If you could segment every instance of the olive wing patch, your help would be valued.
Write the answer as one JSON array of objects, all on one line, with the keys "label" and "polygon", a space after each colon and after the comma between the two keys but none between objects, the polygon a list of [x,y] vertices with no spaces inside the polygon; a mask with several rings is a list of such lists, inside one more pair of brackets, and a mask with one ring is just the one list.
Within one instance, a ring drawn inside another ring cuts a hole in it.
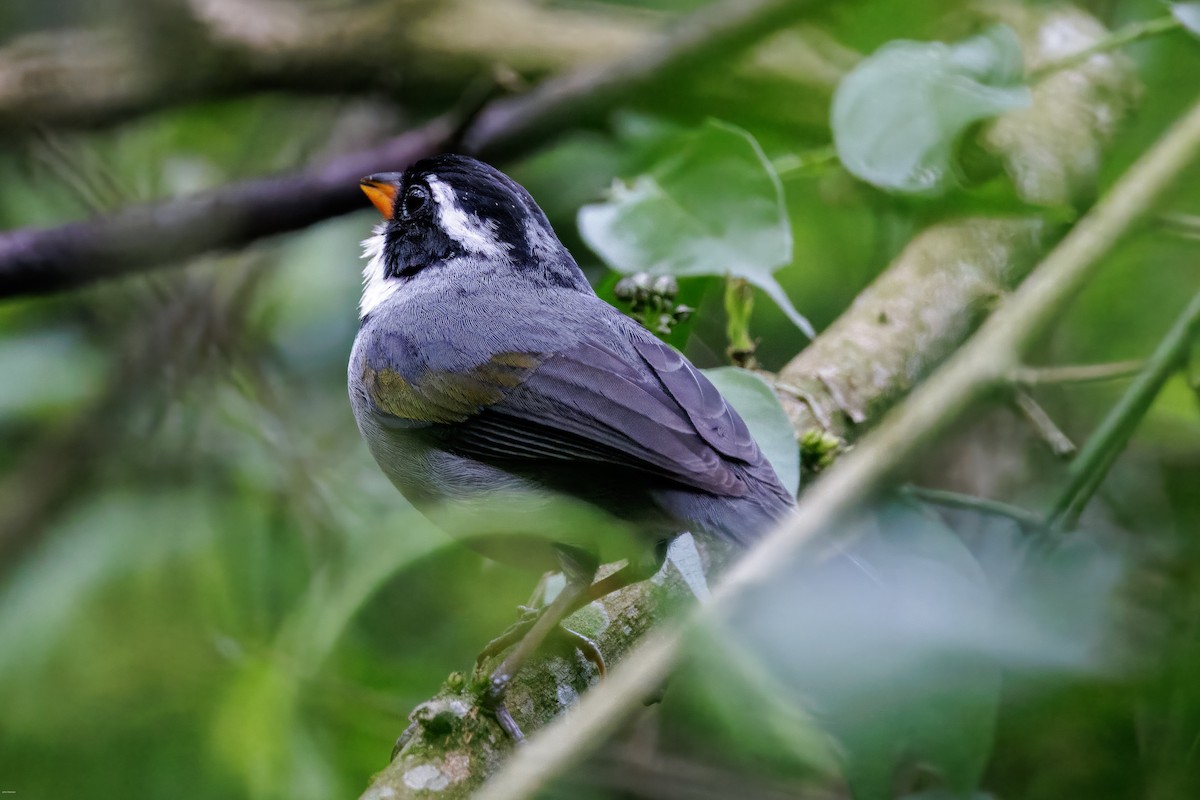
[{"label": "olive wing patch", "polygon": [[376,369],[369,365],[364,366],[362,374],[363,384],[370,400],[379,411],[390,416],[421,423],[440,424],[463,422],[484,409],[504,399],[508,392],[521,384],[541,363],[535,354],[517,352],[505,352],[494,355],[486,362],[463,372],[447,372],[427,371],[411,382],[395,370],[388,368]]}]

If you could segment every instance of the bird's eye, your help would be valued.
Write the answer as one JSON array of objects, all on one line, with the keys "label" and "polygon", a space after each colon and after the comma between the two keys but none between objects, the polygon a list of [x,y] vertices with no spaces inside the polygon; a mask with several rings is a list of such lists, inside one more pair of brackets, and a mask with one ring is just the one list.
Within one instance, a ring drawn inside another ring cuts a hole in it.
[{"label": "bird's eye", "polygon": [[414,185],[407,190],[404,197],[402,208],[402,213],[404,218],[411,218],[420,214],[428,205],[430,198],[428,190],[424,186]]}]

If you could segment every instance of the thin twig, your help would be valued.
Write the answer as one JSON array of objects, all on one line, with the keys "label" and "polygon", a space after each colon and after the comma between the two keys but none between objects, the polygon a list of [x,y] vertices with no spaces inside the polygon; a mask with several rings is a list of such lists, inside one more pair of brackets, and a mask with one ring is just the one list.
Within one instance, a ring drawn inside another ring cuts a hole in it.
[{"label": "thin twig", "polygon": [[1145,364],[1144,360],[1130,360],[1126,361],[1089,365],[1072,365],[1048,367],[1019,366],[1014,372],[1011,379],[1014,384],[1024,387],[1055,384],[1099,382],[1129,378],[1141,371]]},{"label": "thin twig", "polygon": [[1182,366],[1192,339],[1200,329],[1200,294],[1197,294],[1158,345],[1142,372],[1104,419],[1068,471],[1068,482],[1046,520],[1049,526],[1062,530],[1070,530],[1075,526],[1080,515],[1169,378]]},{"label": "thin twig", "polygon": [[1167,232],[1182,238],[1193,240],[1200,239],[1200,216],[1178,212],[1167,212],[1158,216],[1158,221]]},{"label": "thin twig", "polygon": [[[67,290],[102,279],[168,265],[181,266],[189,258],[208,251],[239,247],[263,237],[296,230],[364,207],[357,183],[361,176],[384,169],[396,169],[445,148],[455,133],[456,119],[446,115],[378,146],[340,157],[330,163],[293,174],[233,183],[199,195],[133,207],[107,217],[45,229],[24,229],[0,234],[0,298]],[[502,98],[487,104],[463,136],[463,149],[493,160],[528,152],[561,133],[564,128],[602,117],[615,106],[629,101],[632,93],[684,76],[688,69],[750,45],[810,8],[814,0],[726,0],[683,19],[676,28],[636,54],[603,68],[585,68],[548,81],[524,96]]]},{"label": "thin twig", "polygon": [[802,555],[813,555],[843,528],[841,523],[888,482],[919,450],[954,424],[967,409],[1001,384],[1019,358],[1057,317],[1117,242],[1150,213],[1154,204],[1200,151],[1200,105],[1198,101],[1177,124],[1119,180],[1012,296],[951,359],[836,464],[803,497],[796,513],[734,566],[713,593],[712,600],[682,622],[657,629],[582,700],[573,713],[551,723],[519,750],[478,796],[486,800],[525,800],[544,788],[550,780],[608,737],[653,687],[665,678],[679,657],[686,627],[729,615],[746,593],[795,565]]},{"label": "thin twig", "polygon": [[1016,522],[1024,528],[1030,530],[1040,530],[1045,528],[1045,523],[1042,517],[1035,513],[1011,504],[952,491],[928,488],[909,484],[901,490],[903,494],[931,504],[951,508],[967,510],[989,515],[1007,518]]},{"label": "thin twig", "polygon": [[1014,403],[1056,457],[1065,459],[1074,455],[1077,449],[1073,442],[1066,436],[1049,415],[1028,392],[1018,389],[1014,392],[1013,399]]}]

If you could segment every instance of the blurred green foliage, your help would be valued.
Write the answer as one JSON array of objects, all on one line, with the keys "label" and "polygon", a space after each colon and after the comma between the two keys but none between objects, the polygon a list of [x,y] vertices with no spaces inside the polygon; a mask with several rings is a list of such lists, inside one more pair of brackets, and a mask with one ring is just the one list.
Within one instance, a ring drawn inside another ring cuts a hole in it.
[{"label": "blurred green foliage", "polygon": [[942,194],[960,183],[957,152],[963,135],[972,125],[1010,110],[1028,107],[1032,101],[1031,90],[1024,85],[1021,43],[1010,27],[998,26],[951,46],[936,42],[896,41],[880,49],[856,66],[839,84],[831,108],[831,128],[840,161],[851,174],[882,189],[913,194]]},{"label": "blurred green foliage", "polygon": [[[377,469],[359,440],[345,395],[345,362],[356,328],[360,244],[375,219],[365,202],[363,212],[231,253],[58,297],[0,305],[0,535],[19,544],[0,566],[0,788],[24,797],[326,798],[355,795],[382,764],[410,709],[511,621],[537,577],[483,561],[408,507]],[[1099,554],[1077,569],[1060,566],[1062,549],[973,513],[878,512],[875,559],[891,576],[875,583],[865,571],[768,588],[730,629],[709,632],[666,696],[659,747],[684,765],[665,795],[613,781],[623,766],[582,768],[575,796],[698,796],[726,785],[751,798],[840,770],[860,753],[891,746],[887,726],[913,720],[924,764],[963,791],[975,784],[1001,798],[1196,798],[1200,787],[1200,414],[1196,390],[1181,375],[1160,396],[1074,536]],[[704,180],[682,198],[720,222],[694,253],[715,263],[682,266],[679,300],[699,310],[670,337],[703,367],[723,366],[726,339],[722,284],[730,232],[768,220],[774,237],[744,273],[781,288],[792,304],[755,303],[749,323],[761,364],[775,370],[803,346],[791,305],[822,331],[927,221],[928,209],[869,188],[832,164],[774,174],[773,163],[830,146],[829,109],[830,96],[786,82],[752,82],[725,68],[698,72],[654,108],[625,108],[596,129],[567,131],[547,148],[504,167],[531,190],[604,296],[617,281],[599,257],[631,269],[661,264],[675,249],[643,262],[658,230],[645,231],[628,263],[608,251],[594,225],[575,226],[580,207],[629,210],[640,197],[604,199],[613,179],[653,175],[666,157],[696,158],[679,180]],[[50,224],[303,165],[357,143],[366,117],[404,118],[404,98],[247,93],[157,113],[102,129],[6,133],[0,153],[0,230]],[[1152,225],[1122,245],[1037,349],[1039,366],[1144,358],[1199,286],[1196,241]],[[987,488],[1002,499],[1038,510],[1053,499],[1064,469],[1000,402],[936,449],[908,479]],[[1126,47],[1145,86],[1139,112],[1123,128],[1100,173],[1107,187],[1197,95],[1200,43],[1186,35],[1164,35]],[[968,4],[929,0],[866,0],[821,6],[810,23],[863,55],[894,39],[961,39]],[[0,5],[0,45],[24,33],[129,20],[138,3],[17,3]],[[1037,387],[1035,396],[1072,439],[1082,442],[1123,390],[1121,382]],[[702,168],[719,168],[714,135],[737,137],[763,173],[731,170],[727,181],[771,186],[761,215],[735,216]],[[847,674],[847,664],[877,669],[866,682],[893,706],[829,723],[810,702],[818,682]],[[1158,0],[1098,0],[1083,4],[1111,27],[1167,13]],[[928,608],[944,637],[923,641],[887,615],[901,600]],[[1200,167],[1192,166],[1167,210],[1200,217]],[[611,3],[665,22],[700,2]],[[938,716],[940,688],[961,690],[960,717]],[[1109,565],[1121,555],[1129,571],[1108,607]],[[548,7],[605,13],[607,2],[557,2]],[[974,614],[995,598],[1008,626]],[[873,796],[894,777],[869,774]],[[902,761],[890,750],[871,765]]]}]

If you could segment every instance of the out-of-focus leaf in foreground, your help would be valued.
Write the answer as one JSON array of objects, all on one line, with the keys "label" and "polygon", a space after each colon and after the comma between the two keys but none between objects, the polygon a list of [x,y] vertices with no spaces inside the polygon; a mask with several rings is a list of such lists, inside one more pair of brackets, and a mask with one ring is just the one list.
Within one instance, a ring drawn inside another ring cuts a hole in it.
[{"label": "out-of-focus leaf in foreground", "polygon": [[[732,690],[759,695],[756,702],[742,704],[776,719],[763,729],[792,725],[816,726],[834,742],[856,800],[890,797],[897,769],[919,767],[937,775],[943,788],[962,796],[974,791],[991,750],[1002,673],[1007,670],[1043,672],[1092,671],[1105,667],[1098,655],[1111,632],[1114,588],[1122,573],[1121,558],[1083,538],[1064,545],[998,537],[978,557],[936,518],[915,506],[893,503],[861,526],[849,543],[819,562],[780,571],[781,577],[757,590],[730,620],[709,630],[694,648],[704,686],[690,701],[704,706],[731,689],[730,672],[745,673],[750,658],[769,679],[739,682]],[[819,768],[822,759],[809,729],[791,754],[796,767]],[[787,739],[773,735],[775,762],[784,758]]]},{"label": "out-of-focus leaf in foreground", "polygon": [[980,35],[952,45],[939,42],[893,41],[859,63],[839,84],[834,96],[831,117],[834,141],[841,163],[855,176],[881,189],[900,193],[937,195],[959,185],[956,158],[960,138],[971,125],[1009,110],[1028,106],[1031,102],[1030,89],[1020,84],[1023,69],[1020,43],[1012,29],[998,25]]},{"label": "out-of-focus leaf in foreground", "polygon": [[370,595],[404,566],[428,554],[441,541],[436,535],[402,535],[384,525],[365,529],[350,545],[345,560],[318,573],[281,628],[273,649],[264,656],[239,659],[236,677],[228,683],[213,720],[212,735],[214,749],[223,763],[242,778],[252,797],[277,797],[285,789],[288,797],[300,798],[328,797],[336,784],[327,758],[317,744],[300,708],[304,680],[317,674],[333,646]]},{"label": "out-of-focus leaf in foreground", "polygon": [[772,273],[792,261],[792,237],[779,178],[754,137],[740,128],[712,119],[698,130],[680,136],[670,155],[627,185],[616,183],[607,201],[581,207],[578,216],[578,227],[585,242],[614,270],[628,274],[638,272],[681,276],[732,275],[743,277],[766,293],[808,337],[815,336],[811,324],[795,309]]}]

